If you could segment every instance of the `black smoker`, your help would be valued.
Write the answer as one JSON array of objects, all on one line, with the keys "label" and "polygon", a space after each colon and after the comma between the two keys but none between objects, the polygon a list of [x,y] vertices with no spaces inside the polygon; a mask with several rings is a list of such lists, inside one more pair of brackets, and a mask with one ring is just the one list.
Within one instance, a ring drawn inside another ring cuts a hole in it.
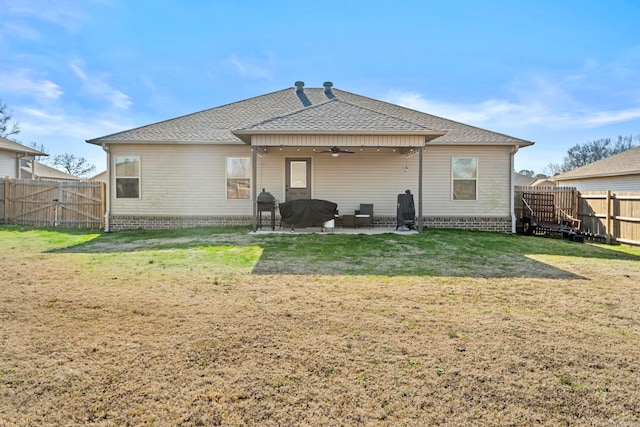
[{"label": "black smoker", "polygon": [[410,190],[406,190],[404,194],[398,194],[397,199],[397,223],[396,230],[400,227],[405,228],[405,227],[411,230],[415,229],[415,206],[413,196]]},{"label": "black smoker", "polygon": [[261,229],[262,227],[262,212],[270,212],[271,218],[271,226],[272,230],[275,230],[275,221],[276,199],[268,192],[266,192],[264,188],[261,193],[257,197],[257,204],[258,222],[257,227]]}]

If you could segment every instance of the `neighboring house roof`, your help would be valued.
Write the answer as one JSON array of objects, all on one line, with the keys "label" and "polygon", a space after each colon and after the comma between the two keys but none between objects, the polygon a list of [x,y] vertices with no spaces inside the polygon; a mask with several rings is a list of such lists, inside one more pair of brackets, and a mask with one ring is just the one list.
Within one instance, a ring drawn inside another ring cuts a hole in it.
[{"label": "neighboring house roof", "polygon": [[536,179],[533,177],[515,172],[514,175],[514,185],[519,186],[530,186],[534,183]]},{"label": "neighboring house roof", "polygon": [[36,156],[47,156],[47,154],[34,149],[23,145],[0,136],[0,150],[3,150],[12,152],[30,154]]},{"label": "neighboring house roof", "polygon": [[549,178],[541,178],[532,183],[531,186],[545,187],[548,186],[557,186],[557,182],[553,181]]},{"label": "neighboring house roof", "polygon": [[586,165],[575,169],[552,177],[553,181],[558,181],[578,179],[640,174],[640,146],[629,149],[617,154]]},{"label": "neighboring house roof", "polygon": [[105,170],[101,172],[96,174],[88,179],[90,181],[101,181],[106,182],[107,180],[107,171]]},{"label": "neighboring house roof", "polygon": [[306,88],[301,92],[294,87],[195,113],[86,141],[93,144],[112,143],[181,143],[243,143],[233,131],[240,135],[249,134],[253,131],[298,131],[306,133],[320,133],[332,130],[337,132],[390,133],[414,132],[418,134],[446,134],[436,139],[433,144],[503,144],[525,146],[532,145],[532,142],[479,128],[428,114],[397,105],[336,89],[328,91],[323,88]]},{"label": "neighboring house roof", "polygon": [[[36,161],[34,164],[35,179],[43,179],[71,181],[81,181],[81,178],[79,178],[54,168]],[[30,164],[29,166],[21,166],[23,173],[23,177],[25,173],[30,175],[32,171]]]}]

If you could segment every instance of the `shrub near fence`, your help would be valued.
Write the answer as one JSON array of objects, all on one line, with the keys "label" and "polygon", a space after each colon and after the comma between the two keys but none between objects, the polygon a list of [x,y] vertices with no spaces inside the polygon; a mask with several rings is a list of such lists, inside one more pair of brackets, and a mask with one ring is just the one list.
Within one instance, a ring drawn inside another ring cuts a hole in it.
[{"label": "shrub near fence", "polygon": [[13,224],[42,226],[98,228],[103,226],[105,209],[105,184],[101,182],[81,181],[68,182],[64,181],[34,180],[0,178],[0,221],[6,224]]}]

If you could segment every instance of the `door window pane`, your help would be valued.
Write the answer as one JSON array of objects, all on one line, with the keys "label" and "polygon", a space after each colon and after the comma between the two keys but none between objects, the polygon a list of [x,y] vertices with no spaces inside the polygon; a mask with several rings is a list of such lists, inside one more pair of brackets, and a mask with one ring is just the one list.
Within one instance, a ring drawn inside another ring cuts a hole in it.
[{"label": "door window pane", "polygon": [[307,161],[290,161],[290,188],[307,188]]}]

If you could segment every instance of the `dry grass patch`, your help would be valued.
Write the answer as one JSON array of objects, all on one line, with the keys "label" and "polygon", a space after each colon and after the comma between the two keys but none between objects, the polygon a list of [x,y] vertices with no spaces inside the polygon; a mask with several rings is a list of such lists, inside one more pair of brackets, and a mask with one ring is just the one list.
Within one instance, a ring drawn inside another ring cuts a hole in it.
[{"label": "dry grass patch", "polygon": [[[0,425],[79,425],[359,425],[636,425],[640,419],[640,345],[640,265],[633,254],[623,259],[543,254],[531,255],[531,263],[568,273],[560,279],[493,272],[496,277],[336,274],[251,274],[262,260],[235,267],[212,260],[227,255],[197,243],[194,247],[173,249],[183,258],[170,264],[171,249],[151,250],[141,242],[133,252],[61,251],[66,245],[52,243],[48,253],[42,241],[34,238],[35,251],[17,244],[1,247],[0,268]],[[264,258],[269,246],[248,238],[237,251]],[[73,245],[86,244],[90,237],[79,235]],[[230,245],[225,237],[219,247]]]}]

